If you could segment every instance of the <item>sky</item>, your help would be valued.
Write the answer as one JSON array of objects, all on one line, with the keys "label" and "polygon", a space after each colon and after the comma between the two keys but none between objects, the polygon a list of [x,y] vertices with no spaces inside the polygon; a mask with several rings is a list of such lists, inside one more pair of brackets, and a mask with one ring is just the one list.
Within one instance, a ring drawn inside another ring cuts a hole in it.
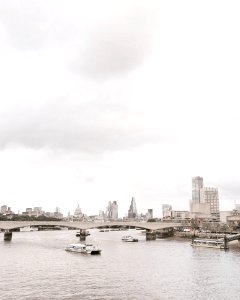
[{"label": "sky", "polygon": [[189,210],[189,201],[191,197],[191,177],[203,176],[205,186],[217,187],[219,191],[220,210],[231,210],[240,199],[240,183],[239,179],[240,161],[240,145],[239,134],[240,122],[238,105],[240,97],[240,1],[144,0],[71,0],[67,1],[53,0],[0,0],[0,205],[8,204],[15,212],[24,211],[26,207],[40,206],[46,211],[54,211],[58,206],[64,214],[73,213],[78,204],[86,215],[98,214],[98,210],[105,210],[109,201],[117,201],[119,208],[119,216],[125,216],[130,206],[131,198],[135,197],[138,213],[146,213],[149,208],[153,209],[154,217],[160,217],[162,204],[168,203],[176,210]]}]

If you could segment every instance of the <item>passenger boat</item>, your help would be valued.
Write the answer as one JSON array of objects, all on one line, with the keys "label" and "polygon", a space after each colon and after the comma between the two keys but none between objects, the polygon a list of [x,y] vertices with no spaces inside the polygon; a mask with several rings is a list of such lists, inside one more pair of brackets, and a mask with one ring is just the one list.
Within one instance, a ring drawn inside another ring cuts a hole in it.
[{"label": "passenger boat", "polygon": [[122,239],[122,241],[129,242],[138,242],[138,239],[136,238],[131,237],[133,236],[123,236]]},{"label": "passenger boat", "polygon": [[91,244],[69,244],[65,249],[66,251],[80,253],[95,255],[97,254],[101,254],[101,252],[102,250],[98,247]]},{"label": "passenger boat", "polygon": [[224,243],[224,239],[203,239],[197,238],[192,240],[191,246],[198,247],[205,247],[210,248],[225,249],[223,250],[227,249],[227,245]]}]

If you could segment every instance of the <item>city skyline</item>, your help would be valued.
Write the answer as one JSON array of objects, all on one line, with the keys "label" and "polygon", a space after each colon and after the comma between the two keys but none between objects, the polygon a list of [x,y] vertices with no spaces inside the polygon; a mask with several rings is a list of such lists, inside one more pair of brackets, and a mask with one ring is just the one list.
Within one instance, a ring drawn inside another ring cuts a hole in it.
[{"label": "city skyline", "polygon": [[234,0],[228,5],[223,1],[143,1],[139,0],[117,1],[73,1],[68,5],[63,1],[34,2],[28,1],[0,1],[0,78],[1,82],[0,97],[0,204],[8,203],[15,211],[39,205],[50,211],[59,206],[65,214],[79,203],[82,211],[91,214],[106,207],[106,203],[116,201],[119,205],[119,215],[123,216],[129,208],[129,200],[134,195],[139,213],[151,208],[156,216],[161,215],[162,204],[169,203],[176,210],[188,210],[191,197],[191,178],[198,175],[204,178],[206,186],[218,187],[220,210],[232,210],[235,201],[240,201],[239,162],[240,143],[237,138],[240,121],[238,114],[239,91],[240,47],[239,34],[240,22],[239,15],[240,3]]}]

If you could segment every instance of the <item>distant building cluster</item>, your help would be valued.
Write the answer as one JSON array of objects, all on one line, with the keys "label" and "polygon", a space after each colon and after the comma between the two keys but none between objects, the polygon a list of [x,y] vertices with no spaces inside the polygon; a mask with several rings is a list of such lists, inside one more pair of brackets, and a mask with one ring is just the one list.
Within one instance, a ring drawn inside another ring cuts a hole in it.
[{"label": "distant building cluster", "polygon": [[[162,204],[162,219],[165,220],[180,221],[196,219],[211,222],[219,222],[219,221],[235,225],[240,224],[240,204],[235,204],[235,208],[231,211],[224,211],[220,212],[219,205],[219,199],[218,188],[214,187],[205,187],[203,181],[203,177],[197,176],[192,178],[191,184],[192,190],[192,196],[190,202],[190,211],[182,210],[174,210],[170,204]],[[20,216],[37,217],[42,216],[52,218],[62,219],[74,222],[74,221],[89,222],[93,221],[96,222],[113,221],[120,220],[118,211],[118,205],[117,201],[109,201],[105,210],[99,210],[98,214],[89,216],[83,213],[79,204],[76,208],[73,214],[68,213],[68,217],[64,217],[59,208],[57,206],[54,212],[46,212],[40,207],[28,207],[24,212],[16,214],[11,210],[11,207],[4,205],[0,206],[0,216],[10,219],[14,216]],[[153,216],[153,209],[148,209],[146,214],[138,213],[137,206],[134,196],[131,199],[129,208],[125,216],[121,220],[152,221],[156,221]]]},{"label": "distant building cluster", "polygon": [[9,207],[6,205],[2,205],[0,210],[0,214],[5,215],[9,215],[13,214],[12,209],[11,211],[11,207]]},{"label": "distant building cluster", "polygon": [[35,207],[33,208],[26,208],[26,211],[21,214],[26,216],[26,215],[30,217],[34,217],[45,216],[45,217],[61,219],[63,218],[63,214],[60,212],[60,208],[58,207],[57,206],[54,212],[46,212],[42,210],[42,207]]},{"label": "distant building cluster", "polygon": [[[118,205],[117,201],[109,201],[108,203],[105,211],[101,210],[100,209],[98,215],[94,215],[88,216],[85,214],[83,214],[79,205],[78,206],[75,211],[73,216],[69,212],[67,219],[73,221],[93,221],[97,222],[110,221],[115,221],[120,219],[118,213]],[[127,220],[145,220],[152,219],[153,217],[153,209],[148,209],[147,213],[145,214],[139,214],[137,213],[137,209],[136,202],[134,197],[132,197],[129,210],[127,216],[122,219]]]},{"label": "distant building cluster", "polygon": [[218,189],[214,187],[204,187],[203,178],[199,176],[192,178],[192,198],[190,201],[190,211],[177,211],[173,210],[171,205],[167,204],[162,204],[162,209],[163,219],[169,219],[180,220],[197,218],[198,219],[202,219],[210,221],[219,221],[220,219],[219,200]]},{"label": "distant building cluster", "polygon": [[203,178],[198,176],[192,178],[192,198],[190,202],[190,208],[191,216],[201,218],[207,218],[218,221],[220,220],[219,201],[218,189],[214,187],[204,187],[203,182]]},{"label": "distant building cluster", "polygon": [[14,216],[20,216],[37,217],[42,216],[60,219],[63,219],[63,215],[60,211],[60,210],[59,206],[58,208],[57,206],[55,212],[47,212],[43,211],[41,207],[28,208],[27,207],[25,211],[21,213],[19,211],[17,214],[12,211],[11,208],[6,205],[2,205],[0,210],[0,214],[9,218],[11,218]]}]

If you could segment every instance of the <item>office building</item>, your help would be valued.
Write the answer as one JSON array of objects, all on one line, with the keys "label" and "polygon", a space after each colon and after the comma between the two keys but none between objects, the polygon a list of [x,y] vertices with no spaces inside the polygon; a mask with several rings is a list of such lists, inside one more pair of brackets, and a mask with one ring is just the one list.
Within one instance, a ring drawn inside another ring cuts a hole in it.
[{"label": "office building", "polygon": [[217,219],[221,218],[220,217],[219,210],[219,200],[218,189],[213,187],[203,187],[200,191],[200,202],[203,203],[208,203],[210,206],[210,214]]},{"label": "office building", "polygon": [[153,209],[148,209],[146,217],[148,219],[153,219]]},{"label": "office building", "polygon": [[111,220],[117,220],[118,218],[118,208],[117,201],[113,201],[112,204],[110,200],[108,203],[108,205],[106,209],[106,219]]},{"label": "office building", "polygon": [[195,203],[200,203],[200,191],[203,187],[203,178],[198,176],[197,177],[193,177],[192,180],[192,202]]},{"label": "office building", "polygon": [[164,219],[171,218],[172,206],[168,204],[163,204],[162,207],[162,214]]},{"label": "office building", "polygon": [[128,218],[136,218],[137,216],[137,210],[136,203],[134,198],[133,196],[131,202],[128,212]]},{"label": "office building", "polygon": [[191,216],[193,218],[199,217],[198,218],[212,219],[219,220],[220,216],[219,211],[219,202],[218,189],[213,187],[204,187],[203,184],[203,178],[198,176],[192,178],[192,198],[190,202],[190,206]]}]

